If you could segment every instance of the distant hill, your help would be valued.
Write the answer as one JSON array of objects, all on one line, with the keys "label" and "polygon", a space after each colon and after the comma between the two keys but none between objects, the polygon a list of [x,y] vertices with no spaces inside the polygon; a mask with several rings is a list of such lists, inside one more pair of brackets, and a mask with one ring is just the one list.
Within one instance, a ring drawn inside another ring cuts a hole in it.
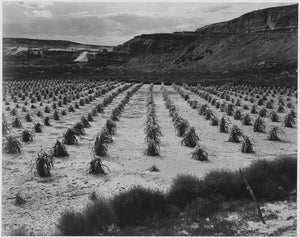
[{"label": "distant hill", "polygon": [[96,45],[84,44],[74,42],[62,40],[42,40],[38,39],[18,38],[3,38],[3,47],[21,47],[42,48],[54,48],[63,49],[72,48],[93,49],[97,49],[101,50],[105,49],[109,51],[110,51],[114,48],[111,46]]},{"label": "distant hill", "polygon": [[269,70],[273,68],[292,68],[297,69],[298,51],[298,4],[283,6],[255,11],[246,14],[227,22],[217,23],[202,27],[193,32],[179,32],[167,34],[146,34],[137,36],[121,45],[115,47],[114,51],[117,52],[127,53],[130,57],[126,64],[123,65],[123,68],[145,71],[190,71],[194,71],[211,73],[226,72],[249,72]]}]

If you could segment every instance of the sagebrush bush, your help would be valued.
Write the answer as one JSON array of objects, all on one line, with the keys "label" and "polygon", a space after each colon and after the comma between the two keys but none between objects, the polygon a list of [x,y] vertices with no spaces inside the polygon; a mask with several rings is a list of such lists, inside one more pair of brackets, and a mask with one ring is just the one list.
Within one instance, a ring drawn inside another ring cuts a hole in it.
[{"label": "sagebrush bush", "polygon": [[219,124],[219,118],[218,120],[217,116],[214,115],[210,120],[210,125],[213,126],[218,126]]},{"label": "sagebrush bush", "polygon": [[189,175],[178,175],[173,181],[169,190],[167,194],[167,201],[172,204],[173,204],[181,210],[185,208],[187,204],[188,204],[197,198],[202,195],[203,192],[205,192],[205,185],[202,180],[195,176]]},{"label": "sagebrush bush", "polygon": [[174,121],[174,128],[175,126],[177,136],[181,137],[186,133],[190,126],[188,121],[187,120],[180,117],[176,117],[178,118]]},{"label": "sagebrush bush", "polygon": [[277,115],[276,111],[272,110],[269,114],[270,118],[272,122],[279,122],[280,120],[278,114]]},{"label": "sagebrush bush", "polygon": [[127,191],[117,194],[112,200],[112,206],[117,217],[118,223],[120,226],[141,224],[148,220],[158,220],[163,218],[167,216],[167,202],[164,194],[158,190],[154,190],[141,187],[134,187]]},{"label": "sagebrush bush", "polygon": [[220,195],[214,196],[213,195],[207,198],[201,198],[199,197],[193,201],[189,204],[187,206],[184,212],[185,216],[186,216],[190,219],[195,220],[200,217],[207,217],[211,215],[212,213],[216,212],[222,207],[222,203],[224,198]]},{"label": "sagebrush bush", "polygon": [[60,120],[60,118],[58,113],[59,112],[55,110],[55,111],[53,115],[53,119],[56,120]]},{"label": "sagebrush bush", "polygon": [[85,128],[87,128],[91,126],[88,120],[85,116],[82,116],[81,118],[81,122]]},{"label": "sagebrush bush", "polygon": [[111,143],[112,141],[112,140],[111,136],[107,130],[102,130],[102,132],[101,133],[97,135],[96,140],[94,144],[93,150],[94,150],[95,155],[100,156],[106,156],[107,154],[108,147],[108,143]]}]

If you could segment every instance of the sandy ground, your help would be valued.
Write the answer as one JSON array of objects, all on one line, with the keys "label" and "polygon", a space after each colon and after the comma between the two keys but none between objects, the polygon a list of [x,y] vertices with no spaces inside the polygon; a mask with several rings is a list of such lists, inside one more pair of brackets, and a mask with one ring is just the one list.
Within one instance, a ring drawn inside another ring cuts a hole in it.
[{"label": "sandy ground", "polygon": [[[249,165],[253,160],[261,157],[271,159],[280,154],[292,154],[297,153],[297,129],[284,128],[286,135],[286,142],[271,142],[266,140],[266,135],[252,132],[252,127],[240,126],[249,136],[255,139],[255,154],[244,154],[240,152],[240,144],[227,142],[228,134],[218,133],[218,127],[214,127],[187,104],[171,86],[167,86],[167,90],[172,100],[178,107],[181,115],[189,121],[199,135],[201,144],[205,146],[209,155],[209,162],[200,162],[191,159],[192,148],[185,147],[180,145],[181,138],[176,136],[172,121],[164,104],[163,98],[158,85],[154,86],[154,100],[156,104],[156,110],[160,126],[163,133],[160,156],[154,157],[143,155],[146,148],[144,129],[146,118],[146,91],[150,85],[145,85],[132,96],[117,124],[117,133],[113,136],[114,142],[109,145],[108,156],[103,159],[104,164],[108,166],[111,172],[105,176],[94,176],[86,174],[86,167],[91,158],[91,150],[94,143],[94,137],[98,133],[113,109],[125,95],[126,91],[120,94],[105,109],[105,113],[97,115],[91,123],[91,128],[86,129],[86,134],[78,138],[80,145],[66,146],[70,156],[62,159],[56,158],[51,178],[39,178],[30,172],[32,164],[37,152],[42,148],[46,150],[50,149],[57,139],[61,140],[64,131],[78,121],[82,115],[86,116],[93,106],[102,101],[105,95],[82,107],[74,113],[68,113],[58,121],[51,120],[52,126],[44,128],[43,133],[35,135],[34,141],[29,143],[22,142],[23,150],[21,154],[15,155],[3,154],[2,166],[2,234],[7,235],[22,225],[35,234],[53,234],[60,214],[65,209],[79,210],[87,204],[89,195],[94,191],[102,196],[107,197],[136,185],[167,190],[174,177],[180,173],[194,174],[200,177],[212,169],[235,169]],[[18,192],[26,200],[26,204],[19,206],[14,205],[15,196]],[[32,128],[33,123],[26,123],[23,118],[25,114],[20,112],[24,128]],[[147,169],[155,164],[161,172],[151,172]],[[12,134],[20,135],[23,129],[13,129]],[[250,229],[260,229],[259,225],[249,224]],[[7,119],[13,118],[6,111]],[[11,103],[11,109],[15,105]]]}]

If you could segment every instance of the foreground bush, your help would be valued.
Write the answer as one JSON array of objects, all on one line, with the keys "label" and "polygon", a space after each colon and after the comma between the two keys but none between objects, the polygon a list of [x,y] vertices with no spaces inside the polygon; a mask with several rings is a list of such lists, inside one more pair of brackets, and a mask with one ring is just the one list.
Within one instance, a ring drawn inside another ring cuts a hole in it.
[{"label": "foreground bush", "polygon": [[127,191],[123,192],[115,196],[112,201],[112,205],[118,219],[118,223],[122,226],[127,225],[132,225],[139,224],[148,219],[159,219],[165,217],[167,214],[167,202],[165,196],[162,192],[154,190],[144,188],[140,187],[135,187]]}]

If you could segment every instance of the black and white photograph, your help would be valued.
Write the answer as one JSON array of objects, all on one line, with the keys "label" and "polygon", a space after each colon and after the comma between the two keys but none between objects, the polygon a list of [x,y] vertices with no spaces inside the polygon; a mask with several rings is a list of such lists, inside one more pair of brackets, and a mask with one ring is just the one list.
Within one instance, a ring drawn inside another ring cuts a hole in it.
[{"label": "black and white photograph", "polygon": [[119,1],[41,1],[13,1],[5,0],[1,2],[2,14],[2,131],[1,236],[184,236],[297,237],[297,187],[298,61],[298,1]]}]

